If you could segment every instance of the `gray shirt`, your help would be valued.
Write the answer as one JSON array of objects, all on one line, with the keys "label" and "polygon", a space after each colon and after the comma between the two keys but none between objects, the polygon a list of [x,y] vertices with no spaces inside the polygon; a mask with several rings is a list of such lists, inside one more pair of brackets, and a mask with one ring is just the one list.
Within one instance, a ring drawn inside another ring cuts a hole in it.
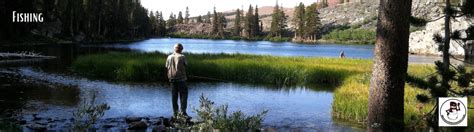
[{"label": "gray shirt", "polygon": [[166,64],[168,79],[172,82],[182,81],[186,81],[187,80],[185,67],[187,65],[187,61],[184,55],[179,53],[174,53],[170,55],[169,55],[166,61]]}]

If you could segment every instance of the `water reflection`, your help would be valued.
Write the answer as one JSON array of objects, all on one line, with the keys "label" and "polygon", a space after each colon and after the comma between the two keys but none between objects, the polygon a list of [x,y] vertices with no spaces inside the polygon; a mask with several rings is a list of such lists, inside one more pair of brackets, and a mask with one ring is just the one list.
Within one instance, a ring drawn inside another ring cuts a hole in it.
[{"label": "water reflection", "polygon": [[0,76],[0,111],[11,109],[17,109],[24,108],[31,101],[37,101],[52,105],[69,106],[76,106],[78,103],[80,90],[76,87],[72,86],[54,85],[48,82],[31,80],[22,76],[15,74],[5,74],[5,70],[2,70],[2,74]]},{"label": "water reflection", "polygon": [[265,41],[245,41],[223,40],[188,39],[166,38],[168,39],[153,39],[127,44],[119,44],[103,45],[106,47],[110,47],[132,49],[147,52],[152,52],[157,51],[167,53],[172,53],[172,46],[177,43],[181,43],[185,44],[185,51],[193,53],[231,53],[254,54],[263,55],[286,56],[298,56],[313,57],[317,56],[332,57],[338,57],[341,50],[345,51],[350,57],[357,58],[372,58],[373,54],[373,45],[345,45],[327,44],[309,45],[297,44],[289,42],[285,42],[277,43]]},{"label": "water reflection", "polygon": [[27,63],[9,64],[4,64],[0,63],[0,67],[6,67],[19,66],[17,67],[26,66],[34,66],[42,69],[49,72],[69,72],[69,68],[74,60],[79,56],[93,54],[111,52],[109,51],[126,52],[132,52],[132,50],[128,49],[108,47],[87,47],[76,44],[67,44],[57,45],[51,44],[53,45],[41,45],[21,46],[17,46],[1,47],[0,52],[11,52],[11,53],[27,51],[30,52],[38,53],[42,55],[49,56],[55,56],[55,59],[49,59],[45,60],[39,59],[34,59],[31,61],[27,61]]},{"label": "water reflection", "polygon": [[[245,41],[223,40],[184,39],[168,38],[170,39],[150,39],[142,41],[129,43],[109,44],[74,44],[52,45],[18,46],[0,47],[0,52],[18,52],[27,51],[39,53],[49,56],[55,56],[58,58],[44,61],[35,61],[32,63],[28,63],[29,66],[37,66],[48,72],[68,72],[68,69],[71,64],[78,56],[99,53],[104,53],[112,51],[123,52],[153,52],[157,51],[166,53],[170,53],[174,44],[178,42],[185,44],[185,52],[200,53],[236,53],[281,56],[294,56],[317,57],[338,57],[341,50],[344,51],[347,57],[356,58],[362,58],[369,59],[373,57],[373,45],[349,45],[327,44],[308,45],[302,44],[297,44],[289,42],[278,43],[263,41]],[[416,63],[433,64],[434,61],[441,60],[440,56],[434,56],[410,55],[409,60],[410,63]],[[451,62],[455,64],[463,64],[460,61],[452,59]],[[0,67],[11,66],[11,65],[4,65],[0,62]],[[20,66],[24,64],[12,65],[14,66]],[[473,61],[474,59],[471,59],[467,61]]]},{"label": "water reflection", "polygon": [[[346,57],[353,58],[358,58],[369,59],[373,58],[374,52],[373,54],[374,46],[372,45],[356,45],[324,44],[317,44],[313,45],[303,44],[298,44],[290,42],[279,42],[257,41],[245,41],[223,40],[190,39],[168,38],[161,39],[150,39],[138,42],[122,44],[111,44],[98,46],[96,45],[91,47],[104,47],[115,48],[130,49],[145,52],[153,52],[157,51],[171,54],[173,45],[177,43],[183,43],[185,46],[185,52],[198,53],[231,53],[254,54],[261,55],[284,56],[293,56],[316,57],[339,57],[339,53],[344,50]],[[435,56],[411,55],[409,57],[409,62],[414,63],[432,64],[435,60],[441,60],[441,57]],[[452,63],[457,64],[463,63],[452,58]]]},{"label": "water reflection", "polygon": [[[265,126],[269,126],[281,129],[312,129],[327,130],[342,129],[346,127],[333,122],[331,115],[332,92],[325,90],[319,91],[315,88],[300,87],[284,88],[274,88],[266,86],[249,85],[230,83],[190,83],[189,104],[190,108],[197,107],[199,103],[199,96],[203,94],[213,100],[217,105],[227,103],[231,111],[239,109],[246,113],[255,114],[264,110],[270,110],[264,121]],[[102,81],[93,81],[86,79],[42,72],[34,70],[30,68],[21,68],[18,72],[26,77],[67,86],[75,86],[71,89],[77,88],[81,93],[68,93],[71,91],[61,91],[60,93],[70,96],[78,95],[81,97],[88,97],[88,93],[98,92],[97,101],[107,103],[112,107],[104,116],[108,118],[132,116],[171,116],[171,96],[168,84],[164,84],[158,83],[154,84],[118,83],[113,83]],[[69,116],[72,108],[67,105],[55,104],[45,101],[44,102],[45,109],[40,109],[40,116],[48,117]],[[190,116],[196,117],[196,113],[189,111]],[[67,100],[70,98],[59,98],[56,100]]]}]

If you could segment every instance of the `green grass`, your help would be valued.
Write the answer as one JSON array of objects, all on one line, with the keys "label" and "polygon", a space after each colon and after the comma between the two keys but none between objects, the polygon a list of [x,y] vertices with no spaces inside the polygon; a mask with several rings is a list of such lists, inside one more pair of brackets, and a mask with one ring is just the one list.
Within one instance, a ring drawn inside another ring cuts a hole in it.
[{"label": "green grass", "polygon": [[332,42],[341,43],[346,43],[365,44],[374,44],[375,42],[376,33],[375,30],[362,29],[358,29],[348,28],[350,29],[336,30],[332,31],[329,33],[322,36],[322,41]]},{"label": "green grass", "polygon": [[[235,82],[267,84],[280,86],[297,85],[329,84],[334,91],[334,99],[332,107],[332,113],[335,118],[349,121],[363,125],[367,117],[368,92],[372,62],[370,60],[360,59],[318,58],[261,56],[236,54],[186,54],[189,64],[187,68],[188,75],[204,77]],[[161,53],[121,53],[114,52],[110,53],[84,56],[78,58],[73,64],[73,70],[80,74],[90,77],[95,78],[111,80],[140,82],[153,81],[167,81],[164,67],[166,55]],[[422,127],[427,124],[421,119],[425,113],[429,112],[433,106],[433,102],[426,104],[422,104],[416,100],[416,95],[422,93],[427,93],[428,91],[416,88],[407,84],[405,90],[405,123],[409,128],[418,127]],[[408,71],[411,76],[420,77],[433,73],[434,69],[433,65],[410,65]],[[203,81],[196,78],[189,77],[190,81]]]},{"label": "green grass", "polygon": [[[351,59],[311,58],[293,57],[282,57],[260,56],[235,54],[231,55],[227,54],[186,54],[189,64],[187,71],[189,76],[195,76],[239,82],[284,85],[300,85],[322,83],[338,84],[346,77],[356,73],[361,70],[360,66],[368,67],[369,60]],[[106,54],[92,55],[79,57],[73,64],[73,68],[76,72],[89,77],[101,79],[124,81],[137,81],[141,82],[154,81],[166,81],[165,59],[167,55],[160,53],[110,53]],[[190,77],[191,81],[195,78]]]},{"label": "green grass", "polygon": [[[340,87],[337,88],[334,92],[334,99],[332,107],[334,117],[352,121],[359,124],[364,125],[367,118],[368,107],[369,83],[370,76],[369,72],[364,74],[360,74],[351,77],[345,80]],[[425,115],[422,113],[428,113],[434,105],[432,103],[428,104],[423,104],[416,100],[416,95],[422,93],[428,93],[428,91],[415,88],[409,85],[405,85],[405,114],[404,121],[407,126],[414,127],[421,127],[426,125],[424,121],[420,119]],[[411,66],[412,69],[415,66]]]}]

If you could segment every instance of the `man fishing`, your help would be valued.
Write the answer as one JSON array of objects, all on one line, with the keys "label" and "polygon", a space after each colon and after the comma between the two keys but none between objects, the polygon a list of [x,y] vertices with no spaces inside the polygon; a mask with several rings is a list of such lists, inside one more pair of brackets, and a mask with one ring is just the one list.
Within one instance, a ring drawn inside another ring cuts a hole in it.
[{"label": "man fishing", "polygon": [[171,89],[172,94],[172,98],[173,114],[176,117],[179,111],[178,110],[178,94],[180,99],[181,111],[183,115],[188,117],[187,113],[186,112],[187,104],[188,92],[188,88],[186,85],[185,81],[187,80],[186,71],[185,69],[187,64],[187,61],[185,57],[182,53],[183,49],[183,45],[179,43],[177,43],[174,47],[174,53],[173,53],[167,57],[166,64],[168,78],[171,84],[172,90]]}]

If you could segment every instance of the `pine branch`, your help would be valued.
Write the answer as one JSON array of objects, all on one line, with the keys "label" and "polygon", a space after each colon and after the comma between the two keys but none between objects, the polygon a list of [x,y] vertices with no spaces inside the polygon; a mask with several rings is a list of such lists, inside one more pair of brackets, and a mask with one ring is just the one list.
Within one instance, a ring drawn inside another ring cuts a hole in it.
[{"label": "pine branch", "polygon": [[441,19],[445,17],[444,15],[440,17],[435,19],[429,20],[426,22],[433,22]]},{"label": "pine branch", "polygon": [[462,96],[463,94],[455,91],[451,89],[446,89],[454,95],[457,96]]},{"label": "pine branch", "polygon": [[455,57],[454,56],[450,54],[450,57],[455,60],[465,63],[474,65],[474,63],[468,62]]},{"label": "pine branch", "polygon": [[464,49],[466,48],[466,46],[465,48],[466,44],[461,44],[463,43],[458,40],[454,40],[456,43]]},{"label": "pine branch", "polygon": [[432,115],[432,111],[433,113],[434,111],[437,107],[437,105],[434,105],[436,106],[432,106],[434,107],[427,113],[422,116],[422,118],[420,118],[417,120],[411,123],[413,125],[408,126],[407,128],[416,126],[417,123],[421,121],[421,120],[426,118],[427,117]]},{"label": "pine branch", "polygon": [[437,71],[432,73],[428,75],[427,75],[424,77],[423,78],[425,79],[429,77],[434,76],[434,75],[439,73],[439,71]]}]

